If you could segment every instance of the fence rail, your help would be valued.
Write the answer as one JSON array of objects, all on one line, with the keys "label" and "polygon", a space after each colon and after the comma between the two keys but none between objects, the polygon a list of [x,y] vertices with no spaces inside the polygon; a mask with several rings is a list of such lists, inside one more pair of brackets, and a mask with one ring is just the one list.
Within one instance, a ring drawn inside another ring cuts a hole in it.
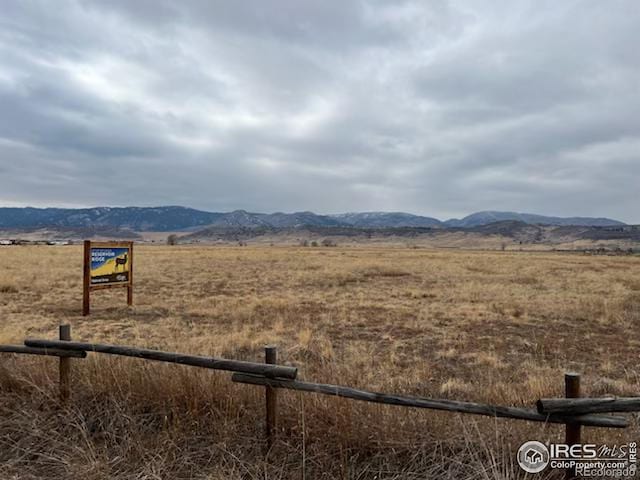
[{"label": "fence rail", "polygon": [[240,383],[309,392],[375,403],[437,410],[531,421],[536,422],[565,424],[569,423],[586,426],[614,428],[626,428],[629,424],[625,418],[613,416],[582,415],[578,416],[541,414],[534,410],[514,407],[509,407],[452,400],[411,397],[366,391],[343,386],[279,379],[272,379],[261,376],[235,373],[232,377],[232,381]]},{"label": "fence rail", "polygon": [[0,353],[11,353],[26,354],[46,356],[51,356],[71,358],[86,358],[86,351],[74,351],[50,348],[50,349],[37,348],[20,345],[0,345]]},{"label": "fence rail", "polygon": [[[270,346],[265,348],[265,363],[260,363],[190,355],[117,345],[97,344],[71,341],[71,331],[69,325],[60,325],[59,340],[26,339],[25,346],[9,345],[0,345],[0,352],[52,356],[60,357],[60,396],[62,402],[67,402],[71,392],[70,378],[71,358],[86,358],[86,352],[104,353],[234,372],[231,378],[233,382],[265,387],[265,427],[267,447],[271,446],[277,431],[277,389],[288,389],[375,403],[428,409],[546,423],[565,424],[566,443],[572,445],[580,442],[581,426],[612,428],[625,428],[630,424],[624,416],[602,415],[606,413],[640,411],[640,397],[624,398],[607,397],[603,398],[580,398],[580,375],[573,373],[565,374],[565,398],[543,398],[536,402],[537,410],[507,406],[500,406],[462,401],[405,396],[367,391],[345,386],[315,383],[296,380],[297,368],[277,364],[277,348]],[[574,472],[568,468],[566,475],[571,479]]]},{"label": "fence rail", "polygon": [[103,353],[187,365],[204,368],[262,375],[269,377],[278,377],[290,379],[295,379],[297,375],[297,368],[293,367],[250,362],[199,356],[124,346],[65,341],[33,339],[28,339],[24,342],[27,347],[46,349],[56,349]]},{"label": "fence rail", "polygon": [[538,412],[544,414],[558,414],[575,415],[597,413],[632,412],[640,411],[640,397],[605,397],[601,398],[573,398],[561,399],[551,398],[539,399],[536,403]]},{"label": "fence rail", "polygon": [[[300,381],[296,380],[297,368],[275,364],[276,347],[266,347],[266,363],[260,363],[191,355],[117,345],[99,344],[61,340],[25,339],[25,346],[0,345],[0,352],[23,353],[63,357],[85,358],[87,352],[103,353],[235,372],[232,377],[233,382],[267,387],[267,436],[272,436],[277,419],[277,406],[273,389],[288,389],[383,404],[436,410],[546,423],[564,424],[575,427],[583,426],[613,428],[625,428],[630,424],[625,417],[608,415],[595,415],[595,413],[627,412],[640,410],[640,398],[617,399],[613,398],[597,399],[574,398],[542,399],[537,401],[537,410],[453,400],[405,396],[361,390],[345,386]],[[70,330],[61,326],[61,334],[70,339]],[[576,374],[568,374],[567,378],[574,378]]]}]

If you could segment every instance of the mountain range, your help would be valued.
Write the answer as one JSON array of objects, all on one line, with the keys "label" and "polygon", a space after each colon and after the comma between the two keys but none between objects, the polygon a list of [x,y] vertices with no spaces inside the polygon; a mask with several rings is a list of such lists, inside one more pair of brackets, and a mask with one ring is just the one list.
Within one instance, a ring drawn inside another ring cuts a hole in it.
[{"label": "mountain range", "polygon": [[321,215],[312,212],[278,213],[253,213],[241,210],[225,213],[204,211],[178,206],[160,207],[101,207],[81,209],[47,208],[0,208],[0,229],[28,229],[49,227],[62,228],[97,228],[106,227],[141,231],[194,231],[205,227],[236,228],[286,229],[308,227],[388,228],[472,228],[497,222],[516,221],[533,225],[608,227],[626,225],[622,222],[607,218],[577,217],[562,218],[525,213],[488,211],[474,213],[461,219],[439,220],[435,218],[400,212],[368,212]]}]

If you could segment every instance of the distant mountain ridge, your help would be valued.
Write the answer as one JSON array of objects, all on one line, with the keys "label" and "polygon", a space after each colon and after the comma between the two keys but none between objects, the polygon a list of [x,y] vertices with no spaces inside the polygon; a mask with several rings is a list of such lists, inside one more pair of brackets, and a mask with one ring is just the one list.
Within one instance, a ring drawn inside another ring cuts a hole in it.
[{"label": "distant mountain ridge", "polygon": [[331,215],[330,217],[335,219],[342,223],[356,227],[367,228],[375,228],[379,227],[388,228],[415,227],[440,227],[444,224],[440,220],[430,217],[420,216],[402,212],[364,212],[360,213],[348,213]]},{"label": "distant mountain ridge", "polygon": [[626,225],[622,222],[606,218],[576,217],[563,218],[524,213],[487,211],[475,213],[461,219],[451,219],[443,222],[435,218],[400,212],[366,212],[320,215],[309,211],[290,213],[254,213],[241,210],[226,213],[218,212],[208,212],[180,206],[158,207],[101,207],[81,209],[46,208],[0,208],[0,228],[40,228],[45,227],[68,228],[87,228],[112,227],[137,231],[185,231],[208,227],[233,228],[291,229],[306,227],[392,228],[471,228],[503,221],[516,221],[533,225],[586,226],[609,227]]},{"label": "distant mountain ridge", "polygon": [[201,211],[189,208],[177,206],[166,207],[100,207],[81,209],[47,208],[0,208],[0,228],[71,227],[113,227],[126,228],[137,231],[167,231],[188,229],[192,227],[209,226],[225,214]]},{"label": "distant mountain ridge", "polygon": [[508,221],[519,221],[527,224],[536,225],[577,226],[598,226],[602,227],[627,225],[625,223],[607,218],[581,217],[558,217],[524,213],[492,211],[483,211],[474,213],[460,220],[456,219],[451,219],[443,222],[445,226],[467,228],[479,226],[497,222]]}]

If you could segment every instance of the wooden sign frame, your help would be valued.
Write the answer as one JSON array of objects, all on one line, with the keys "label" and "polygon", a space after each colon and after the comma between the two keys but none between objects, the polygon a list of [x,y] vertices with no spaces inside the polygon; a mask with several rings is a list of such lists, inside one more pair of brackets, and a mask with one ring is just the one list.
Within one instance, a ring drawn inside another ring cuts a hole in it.
[{"label": "wooden sign frame", "polygon": [[[97,242],[86,240],[84,242],[83,279],[83,306],[82,313],[84,317],[90,314],[90,299],[91,291],[113,288],[127,288],[127,303],[130,307],[133,302],[133,242],[131,241]],[[124,248],[128,249],[127,255],[128,271],[128,280],[124,282],[108,282],[103,284],[93,285],[91,282],[91,251],[96,248]]]}]

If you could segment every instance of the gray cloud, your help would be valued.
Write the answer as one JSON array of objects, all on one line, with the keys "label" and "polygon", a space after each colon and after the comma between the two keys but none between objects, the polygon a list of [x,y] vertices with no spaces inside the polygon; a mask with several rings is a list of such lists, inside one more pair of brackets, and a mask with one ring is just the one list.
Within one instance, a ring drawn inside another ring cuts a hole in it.
[{"label": "gray cloud", "polygon": [[296,0],[234,2],[218,1],[66,1],[57,3],[8,0],[0,18],[0,204],[63,206],[181,204],[211,210],[295,211],[402,210],[441,217],[458,216],[482,209],[506,209],[558,215],[605,215],[640,224],[633,202],[640,174],[640,59],[635,52],[640,36],[635,1],[566,1],[469,2],[445,1],[300,2]]}]

